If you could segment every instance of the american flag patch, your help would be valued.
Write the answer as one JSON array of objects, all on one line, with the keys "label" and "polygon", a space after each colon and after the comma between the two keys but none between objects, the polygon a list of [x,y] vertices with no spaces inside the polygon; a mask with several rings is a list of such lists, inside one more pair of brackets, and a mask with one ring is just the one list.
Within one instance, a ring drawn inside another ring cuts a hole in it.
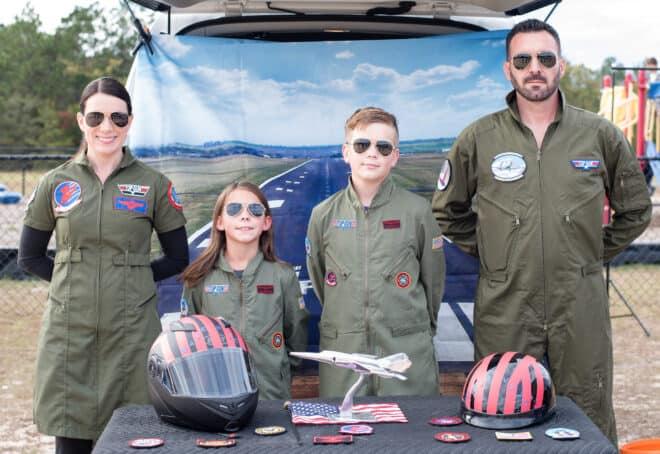
[{"label": "american flag patch", "polygon": [[443,246],[443,240],[442,236],[440,236],[432,238],[432,250],[441,249]]},{"label": "american flag patch", "polygon": [[409,422],[397,403],[358,404],[353,406],[353,413],[360,413],[369,414],[373,417],[369,417],[354,419],[350,419],[339,418],[339,406],[325,403],[295,401],[290,404],[289,408],[292,416],[292,422],[298,425],[307,424],[311,425],[332,424],[340,424],[366,422],[373,423],[384,423],[395,422],[406,423]]}]

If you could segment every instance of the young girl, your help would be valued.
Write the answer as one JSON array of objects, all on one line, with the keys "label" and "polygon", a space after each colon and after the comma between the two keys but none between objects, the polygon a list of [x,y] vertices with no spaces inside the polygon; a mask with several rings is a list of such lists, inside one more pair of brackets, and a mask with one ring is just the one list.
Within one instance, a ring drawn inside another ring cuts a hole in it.
[{"label": "young girl", "polygon": [[198,313],[213,316],[221,316],[235,327],[247,342],[257,374],[260,399],[286,399],[290,397],[290,381],[291,377],[289,351],[305,351],[307,344],[307,312],[304,307],[298,280],[292,267],[277,260],[274,251],[271,212],[265,197],[257,186],[248,182],[237,182],[226,187],[218,198],[213,212],[211,242],[201,255],[186,268],[182,275],[184,289],[181,304],[181,314]]}]

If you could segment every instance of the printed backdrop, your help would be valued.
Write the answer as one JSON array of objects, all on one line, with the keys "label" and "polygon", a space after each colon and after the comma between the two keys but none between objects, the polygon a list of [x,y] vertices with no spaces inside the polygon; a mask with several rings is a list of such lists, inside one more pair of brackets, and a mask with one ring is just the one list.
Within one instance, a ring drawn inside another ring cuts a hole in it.
[{"label": "printed backdrop", "polygon": [[[226,184],[240,178],[260,184],[274,212],[276,246],[279,257],[295,265],[311,316],[310,325],[310,350],[318,349],[318,322],[320,306],[312,290],[305,265],[304,236],[312,207],[347,184],[348,167],[341,159],[344,120],[357,108],[369,105],[379,106],[395,114],[399,121],[402,157],[393,172],[398,184],[431,199],[442,159],[460,131],[477,117],[502,108],[509,85],[502,73],[505,30],[416,39],[303,43],[273,43],[219,38],[154,36],[152,55],[142,46],[128,79],[136,116],[130,135],[130,145],[138,156],[168,175],[174,182],[187,216],[191,254],[195,257],[208,242],[212,208],[218,194]],[[472,304],[478,268],[476,262],[445,241],[448,266],[447,289],[439,315],[438,334],[435,340],[438,357],[444,370],[467,366],[472,360]],[[160,288],[160,313],[178,311],[180,288],[173,279]]]}]

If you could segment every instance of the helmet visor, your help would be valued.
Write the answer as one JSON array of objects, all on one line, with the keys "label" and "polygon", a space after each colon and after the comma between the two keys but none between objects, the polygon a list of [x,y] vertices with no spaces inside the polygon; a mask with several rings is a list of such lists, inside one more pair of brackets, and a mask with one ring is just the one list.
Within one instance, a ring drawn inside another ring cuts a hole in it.
[{"label": "helmet visor", "polygon": [[167,377],[162,377],[168,381],[173,395],[204,398],[233,397],[256,391],[256,385],[249,358],[246,352],[239,348],[223,348],[201,352],[178,359],[169,364],[167,368]]}]

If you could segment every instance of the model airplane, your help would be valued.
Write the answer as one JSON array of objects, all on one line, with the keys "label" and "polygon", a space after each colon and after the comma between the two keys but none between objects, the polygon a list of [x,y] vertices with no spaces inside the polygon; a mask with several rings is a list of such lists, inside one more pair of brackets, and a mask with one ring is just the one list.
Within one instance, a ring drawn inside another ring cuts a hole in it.
[{"label": "model airplane", "polygon": [[386,357],[380,358],[374,355],[354,353],[353,354],[334,351],[325,350],[318,353],[302,352],[290,352],[292,356],[313,360],[353,370],[361,375],[370,374],[374,374],[382,377],[393,378],[404,380],[408,379],[401,373],[406,371],[412,364],[406,353],[397,353]]}]

